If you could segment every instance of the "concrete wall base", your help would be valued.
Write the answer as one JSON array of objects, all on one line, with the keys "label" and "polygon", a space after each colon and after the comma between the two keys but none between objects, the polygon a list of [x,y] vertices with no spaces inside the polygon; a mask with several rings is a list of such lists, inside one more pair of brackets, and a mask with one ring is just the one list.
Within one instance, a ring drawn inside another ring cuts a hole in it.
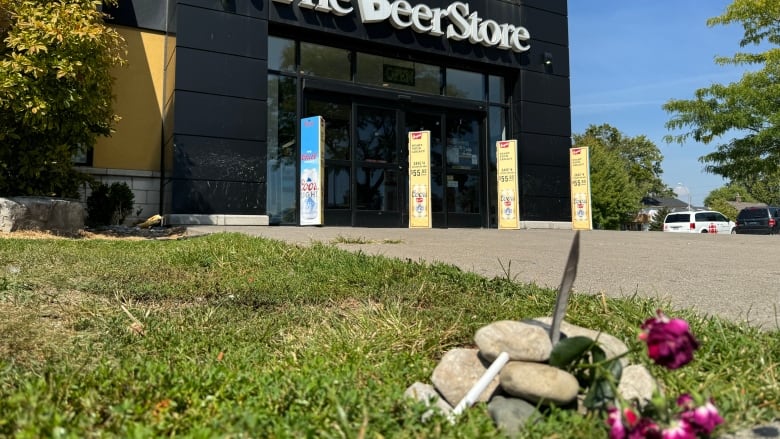
[{"label": "concrete wall base", "polygon": [[520,229],[545,229],[568,230],[572,230],[572,222],[540,221],[520,221]]},{"label": "concrete wall base", "polygon": [[163,223],[166,225],[208,225],[231,226],[269,226],[269,217],[266,215],[239,215],[217,214],[206,215],[198,214],[170,214],[164,216]]}]

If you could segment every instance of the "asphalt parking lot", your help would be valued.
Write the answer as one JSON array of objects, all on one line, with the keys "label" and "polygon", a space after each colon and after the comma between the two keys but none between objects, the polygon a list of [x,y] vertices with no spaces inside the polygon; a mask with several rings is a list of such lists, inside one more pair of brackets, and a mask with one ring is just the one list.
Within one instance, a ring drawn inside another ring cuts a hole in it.
[{"label": "asphalt parking lot", "polygon": [[[731,235],[721,234],[685,234],[649,232],[585,231],[581,235],[581,248],[578,275],[573,287],[575,293],[602,294],[612,297],[632,296],[655,297],[667,300],[675,307],[692,308],[701,314],[719,316],[738,322],[744,322],[768,330],[780,330],[780,236]],[[311,227],[188,226],[189,235],[230,231],[244,233],[301,244],[317,241],[333,243],[345,249],[392,257],[448,263],[489,277],[509,275],[518,281],[558,288],[574,234],[571,230],[537,229],[515,230],[475,229],[395,229]]]}]

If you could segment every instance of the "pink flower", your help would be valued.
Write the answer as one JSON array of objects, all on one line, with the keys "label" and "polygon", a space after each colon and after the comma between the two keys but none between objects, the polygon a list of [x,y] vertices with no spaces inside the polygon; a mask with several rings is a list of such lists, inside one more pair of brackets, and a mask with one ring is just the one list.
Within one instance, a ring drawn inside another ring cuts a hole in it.
[{"label": "pink flower", "polygon": [[608,410],[608,416],[606,420],[607,425],[610,427],[609,438],[612,439],[622,439],[626,438],[626,434],[627,432],[624,426],[622,421],[622,417],[619,409],[615,407],[609,407]]},{"label": "pink flower", "polygon": [[689,424],[696,433],[707,435],[711,434],[717,426],[723,423],[723,419],[719,414],[717,409],[711,400],[706,402],[703,406],[696,407],[695,402],[690,395],[685,394],[678,397],[677,404],[685,410],[681,413],[680,418]]},{"label": "pink flower", "polygon": [[608,416],[606,422],[610,427],[610,431],[609,435],[610,439],[662,439],[661,432],[658,426],[651,419],[643,417],[641,418],[630,408],[626,408],[622,410],[613,407],[608,409]]},{"label": "pink flower", "polygon": [[641,327],[645,331],[639,334],[639,339],[647,343],[648,349],[648,356],[657,364],[665,366],[670,369],[676,369],[690,362],[693,358],[693,351],[699,347],[698,343],[691,333],[687,321],[680,319],[671,319],[658,310],[657,317],[646,320]]},{"label": "pink flower", "polygon": [[662,439],[662,433],[657,424],[649,418],[643,417],[633,427],[629,433],[628,439]]},{"label": "pink flower", "polygon": [[668,428],[664,429],[661,433],[661,439],[696,439],[696,434],[691,426],[685,420],[681,420],[674,423]]}]

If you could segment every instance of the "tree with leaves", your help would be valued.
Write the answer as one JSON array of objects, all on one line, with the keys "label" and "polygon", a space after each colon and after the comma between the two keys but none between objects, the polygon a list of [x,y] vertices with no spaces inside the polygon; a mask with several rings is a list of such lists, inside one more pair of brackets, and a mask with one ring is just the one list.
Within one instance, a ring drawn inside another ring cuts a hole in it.
[{"label": "tree with leaves", "polygon": [[665,124],[668,129],[682,131],[665,137],[665,141],[683,144],[689,139],[706,144],[717,143],[715,151],[700,157],[706,171],[737,181],[744,181],[763,175],[768,176],[777,175],[780,165],[780,56],[780,0],[734,0],[721,15],[708,20],[708,26],[741,24],[744,30],[741,47],[764,45],[768,50],[754,53],[739,52],[730,57],[718,57],[715,62],[720,65],[755,66],[757,70],[745,73],[740,80],[727,85],[717,84],[696,90],[693,99],[684,100],[672,99],[662,106],[673,117]]},{"label": "tree with leaves", "polygon": [[588,147],[590,156],[591,204],[591,208],[594,226],[601,229],[619,229],[621,225],[629,222],[637,213],[640,207],[640,195],[636,187],[631,184],[628,172],[622,159],[614,152],[592,138],[581,138],[575,144],[579,147]]},{"label": "tree with leaves", "polygon": [[705,205],[714,210],[721,212],[732,220],[735,220],[739,210],[729,203],[739,200],[746,202],[758,202],[749,192],[745,186],[733,182],[711,191],[704,200]]},{"label": "tree with leaves", "polygon": [[667,206],[662,206],[654,213],[651,219],[649,227],[649,231],[663,231],[664,222],[667,215],[672,212],[672,209]]},{"label": "tree with leaves", "polygon": [[632,220],[639,211],[641,198],[650,194],[666,196],[672,192],[660,179],[662,155],[656,146],[644,136],[628,137],[615,128],[607,124],[598,126],[590,125],[584,133],[574,135],[574,145],[581,147],[590,147],[592,209],[594,222],[599,228],[616,229]]},{"label": "tree with leaves", "polygon": [[109,135],[118,117],[113,111],[111,68],[124,62],[124,43],[117,31],[103,24],[102,0],[70,0],[52,1],[30,0],[0,0],[0,124],[0,194],[8,196],[20,195],[76,196],[81,176],[73,167],[72,156],[93,147],[98,135]]},{"label": "tree with leaves", "polygon": [[628,173],[630,184],[634,186],[640,194],[640,198],[647,195],[664,196],[671,196],[671,191],[661,178],[662,170],[661,165],[663,156],[657,146],[644,135],[633,137],[626,136],[616,128],[606,124],[598,125],[590,125],[582,135],[575,135],[575,144],[582,145],[583,140],[589,143],[597,142],[608,150],[617,155],[624,164]]}]

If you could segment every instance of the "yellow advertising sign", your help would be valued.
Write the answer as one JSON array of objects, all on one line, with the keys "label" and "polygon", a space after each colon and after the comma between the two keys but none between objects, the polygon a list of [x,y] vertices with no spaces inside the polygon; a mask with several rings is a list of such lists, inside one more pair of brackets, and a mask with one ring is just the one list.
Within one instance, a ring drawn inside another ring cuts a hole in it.
[{"label": "yellow advertising sign", "polygon": [[497,174],[498,212],[498,229],[519,229],[519,216],[517,207],[518,193],[519,195],[517,168],[517,140],[501,140],[496,142]]},{"label": "yellow advertising sign", "polygon": [[576,148],[570,148],[570,177],[571,191],[572,213],[572,230],[592,230],[591,199],[590,178],[589,151],[587,147]]},{"label": "yellow advertising sign", "polygon": [[414,131],[408,133],[409,167],[409,228],[431,228],[432,224],[431,217],[430,189],[431,185],[430,176],[430,131]]}]

